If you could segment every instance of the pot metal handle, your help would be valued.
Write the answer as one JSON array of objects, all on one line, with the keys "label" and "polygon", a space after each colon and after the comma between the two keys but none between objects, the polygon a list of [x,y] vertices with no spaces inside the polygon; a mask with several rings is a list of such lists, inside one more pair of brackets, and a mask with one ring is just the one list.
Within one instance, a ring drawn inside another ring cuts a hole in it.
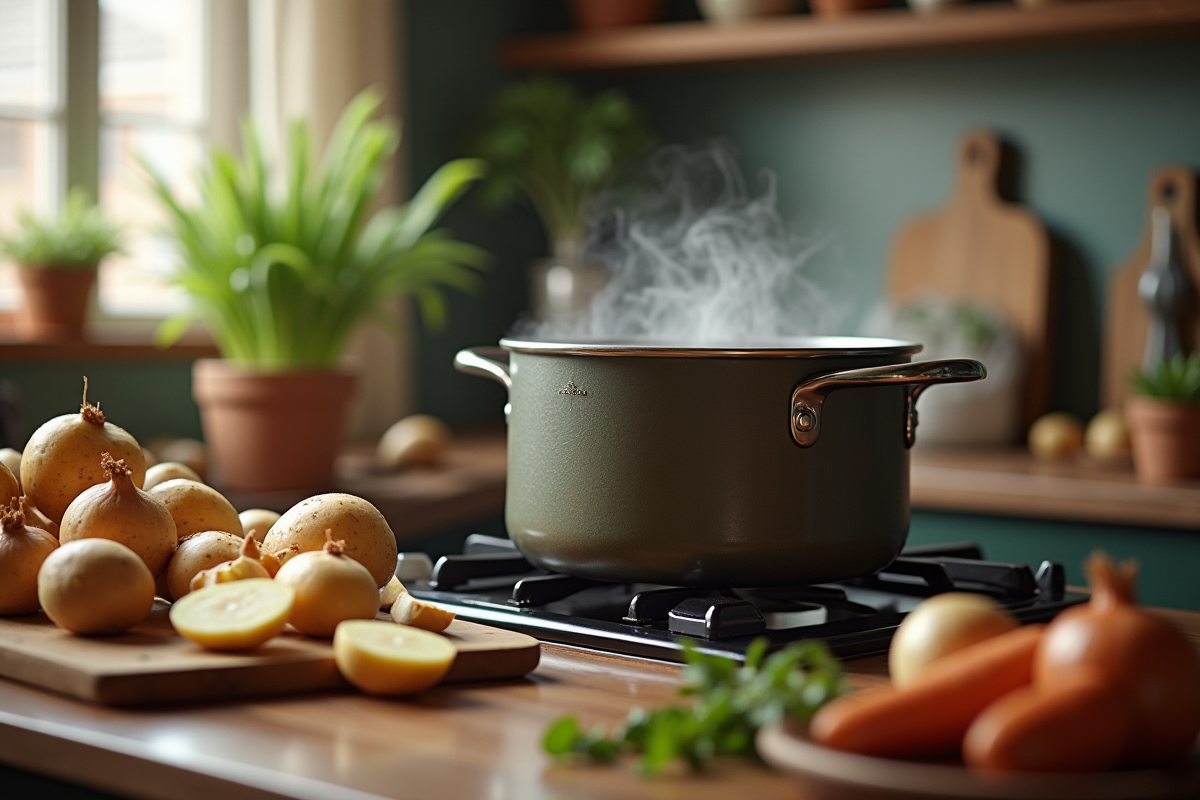
[{"label": "pot metal handle", "polygon": [[918,421],[916,402],[920,394],[930,385],[974,381],[986,378],[986,370],[983,364],[974,360],[956,359],[881,366],[835,372],[809,378],[796,387],[792,394],[790,423],[793,438],[800,447],[811,447],[816,441],[820,431],[823,402],[831,392],[845,388],[903,384],[908,388],[905,434],[905,446],[911,448],[915,440],[915,433]]},{"label": "pot metal handle", "polygon": [[454,363],[456,370],[465,373],[493,379],[503,384],[506,389],[511,389],[512,383],[509,365],[509,352],[499,347],[476,347],[461,350],[455,355]]}]

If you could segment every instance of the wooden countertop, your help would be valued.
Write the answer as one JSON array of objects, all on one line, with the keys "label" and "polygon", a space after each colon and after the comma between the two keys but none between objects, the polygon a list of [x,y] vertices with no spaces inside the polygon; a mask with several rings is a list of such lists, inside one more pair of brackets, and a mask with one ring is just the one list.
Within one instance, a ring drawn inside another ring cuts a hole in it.
[{"label": "wooden countertop", "polygon": [[[549,800],[553,798],[653,798],[657,800],[753,797],[757,800],[805,800],[807,793],[766,768],[735,759],[721,760],[703,777],[680,772],[649,780],[637,779],[627,765],[579,767],[554,763],[541,752],[540,740],[547,723],[564,713],[577,713],[584,725],[617,723],[634,706],[653,707],[674,700],[678,666],[545,644],[541,666],[527,679],[503,683],[463,685],[432,690],[415,699],[386,701],[349,693],[145,711],[99,708],[11,682],[0,680],[0,763],[121,795],[156,800],[212,800],[424,798]],[[884,656],[847,662],[856,685],[882,682],[886,673]],[[1161,612],[1182,628],[1200,651],[1200,614],[1180,611]]]}]

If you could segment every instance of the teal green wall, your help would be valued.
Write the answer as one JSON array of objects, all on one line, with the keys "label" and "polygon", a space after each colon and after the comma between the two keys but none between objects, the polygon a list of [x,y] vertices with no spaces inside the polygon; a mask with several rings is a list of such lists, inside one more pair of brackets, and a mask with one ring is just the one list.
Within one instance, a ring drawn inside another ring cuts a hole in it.
[{"label": "teal green wall", "polygon": [[[725,67],[582,78],[585,88],[623,87],[641,103],[662,141],[693,141],[722,137],[737,146],[748,177],[770,168],[778,177],[782,209],[809,231],[833,233],[835,241],[820,258],[838,272],[847,301],[859,311],[879,296],[890,238],[904,218],[943,202],[951,185],[954,147],[961,133],[974,126],[990,126],[1015,146],[1019,158],[1015,194],[1038,214],[1053,233],[1062,269],[1055,406],[1087,416],[1096,409],[1103,294],[1107,272],[1134,248],[1142,230],[1146,181],[1154,166],[1175,161],[1200,166],[1200,47],[1192,42],[1002,53],[864,59],[745,68]],[[523,0],[408,0],[407,26],[411,95],[407,126],[412,176],[422,180],[443,160],[460,154],[463,134],[491,92],[509,78],[496,66],[496,45],[508,34],[563,26],[562,5]],[[422,408],[457,421],[499,421],[503,395],[499,388],[452,372],[449,361],[458,347],[495,342],[525,308],[524,267],[545,248],[538,225],[521,209],[488,219],[468,201],[449,220],[457,233],[488,248],[496,257],[485,294],[453,300],[450,329],[419,338],[418,399]],[[1200,564],[1200,533],[920,512],[913,514],[912,543],[979,540],[992,558],[1027,562],[1049,557],[1065,562],[1073,582],[1081,581],[1080,562],[1094,546],[1141,559],[1146,601],[1200,610],[1200,586],[1191,575]],[[689,14],[687,3],[672,3],[674,16]]]},{"label": "teal green wall", "polygon": [[0,379],[10,380],[20,391],[26,436],[50,417],[79,410],[83,375],[89,378],[89,402],[98,402],[110,421],[126,429],[142,442],[157,436],[201,437],[199,411],[192,400],[190,364],[185,362],[63,362],[59,363],[0,363]]}]

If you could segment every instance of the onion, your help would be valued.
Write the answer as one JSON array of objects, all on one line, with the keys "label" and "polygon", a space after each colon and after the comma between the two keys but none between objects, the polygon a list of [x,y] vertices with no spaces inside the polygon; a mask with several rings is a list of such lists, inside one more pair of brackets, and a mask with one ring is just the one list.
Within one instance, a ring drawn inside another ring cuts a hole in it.
[{"label": "onion", "polygon": [[1075,416],[1061,412],[1054,412],[1042,416],[1034,422],[1029,431],[1028,440],[1029,449],[1036,458],[1049,460],[1066,458],[1075,454],[1084,446],[1084,424]]},{"label": "onion", "polygon": [[87,382],[85,377],[82,412],[54,417],[37,429],[26,444],[21,460],[21,485],[32,503],[53,522],[61,524],[66,509],[77,496],[89,488],[108,480],[100,461],[103,452],[124,461],[130,471],[131,480],[138,488],[143,485],[145,474],[144,454],[136,440],[124,430],[106,421],[98,406],[89,405],[86,400]]},{"label": "onion", "polygon": [[313,636],[332,637],[339,623],[352,619],[374,619],[379,606],[379,591],[375,580],[364,566],[347,555],[344,542],[332,540],[331,531],[326,531],[327,542],[321,551],[302,552],[286,561],[276,574],[275,580],[291,586],[297,593],[289,621],[298,631]]},{"label": "onion", "polygon": [[0,512],[0,615],[15,615],[35,613],[39,607],[37,584],[38,573],[43,563],[50,553],[58,547],[58,542],[48,533],[38,528],[27,526],[19,502],[14,501],[6,505]]},{"label": "onion", "polygon": [[984,595],[956,592],[948,592],[925,600],[906,616],[893,638],[889,652],[889,671],[896,687],[911,685],[937,659],[968,646],[1017,627],[1017,620],[994,601]]},{"label": "onion", "polygon": [[106,539],[86,539],[65,544],[51,553],[44,562],[38,576],[38,598],[45,613],[58,626],[78,634],[111,634],[125,631],[145,618],[152,608],[154,599],[154,579],[141,557],[123,545]]},{"label": "onion", "polygon": [[107,452],[101,456],[102,468],[109,481],[91,487],[74,499],[63,515],[58,538],[64,543],[89,538],[102,538],[121,543],[140,556],[154,577],[165,572],[177,546],[176,526],[167,507],[149,493],[137,488],[130,476],[130,471],[122,460],[113,459]]},{"label": "onion", "polygon": [[261,562],[261,556],[253,531],[244,537],[239,557],[233,560],[203,571],[194,576],[190,585],[192,591],[221,583],[257,578],[271,578],[271,575]]},{"label": "onion", "polygon": [[1134,602],[1134,585],[1137,569],[1132,561],[1117,566],[1104,554],[1092,554],[1086,566],[1093,593],[1090,602],[1064,611],[1049,625],[1038,651],[1034,667],[1034,681],[1040,687],[1057,688],[1083,677],[1095,678],[1118,691],[1129,706],[1132,737],[1127,761],[1138,766],[1166,764],[1179,758],[1190,748],[1200,731],[1200,661],[1183,635],[1165,621],[1140,609]]}]

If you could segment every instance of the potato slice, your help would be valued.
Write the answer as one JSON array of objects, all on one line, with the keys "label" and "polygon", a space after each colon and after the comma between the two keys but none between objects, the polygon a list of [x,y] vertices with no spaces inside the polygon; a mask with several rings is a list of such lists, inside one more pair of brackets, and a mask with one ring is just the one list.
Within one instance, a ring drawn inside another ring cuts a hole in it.
[{"label": "potato slice", "polygon": [[397,597],[391,607],[391,617],[396,623],[412,626],[434,632],[440,632],[446,629],[455,617],[455,613],[417,599],[405,591]]},{"label": "potato slice", "polygon": [[444,677],[455,659],[456,649],[449,640],[437,634],[411,627],[378,620],[351,620],[339,624],[334,635],[334,650],[336,663],[343,677],[353,685],[366,693],[380,695],[399,695],[415,693],[432,687]]},{"label": "potato slice", "polygon": [[280,633],[286,624],[295,599],[295,592],[291,587],[268,578],[256,578],[212,585],[190,592],[171,607],[169,618],[176,631],[186,638],[207,649],[229,651],[248,650],[259,646]]},{"label": "potato slice", "polygon": [[387,584],[379,590],[380,596],[380,610],[385,611],[390,610],[397,598],[402,594],[406,593],[406,589],[397,577],[393,576]]}]

